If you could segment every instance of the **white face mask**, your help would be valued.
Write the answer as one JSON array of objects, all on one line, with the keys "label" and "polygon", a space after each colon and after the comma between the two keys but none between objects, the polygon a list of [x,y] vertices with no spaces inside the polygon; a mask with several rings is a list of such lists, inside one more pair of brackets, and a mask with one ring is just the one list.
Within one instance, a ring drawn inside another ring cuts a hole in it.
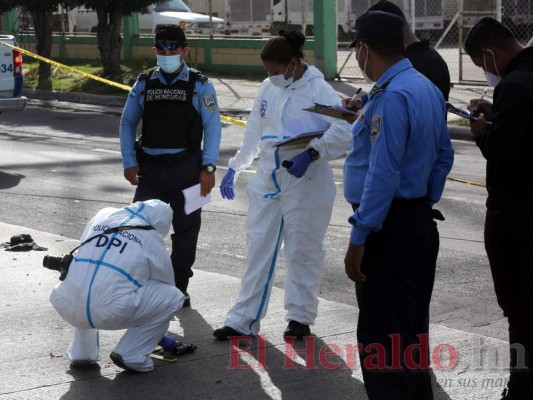
[{"label": "white face mask", "polygon": [[294,75],[295,69],[293,69],[293,73],[291,77],[287,79],[286,80],[284,76],[288,69],[290,65],[291,64],[288,64],[284,74],[280,74],[272,76],[268,76],[271,83],[275,86],[282,88],[286,88],[292,84],[294,80]]},{"label": "white face mask", "polygon": [[498,70],[495,60],[494,53],[493,54],[494,66],[497,73],[497,75],[496,75],[492,73],[488,72],[485,59],[485,54],[483,53],[484,72],[485,74],[486,80],[489,86],[494,87],[501,81],[501,77]]},{"label": "white face mask", "polygon": [[[363,68],[361,70],[363,77],[366,83],[372,84],[375,83],[366,73],[366,68],[368,60],[368,47],[367,45],[363,43],[363,44],[366,48],[367,52],[367,55],[364,64]],[[358,52],[356,56],[356,61],[357,59],[358,61],[360,52],[361,52],[362,46],[360,46]]]},{"label": "white face mask", "polygon": [[163,55],[156,55],[157,59],[157,65],[165,72],[170,73],[174,72],[178,69],[181,64],[181,60],[180,55],[171,55],[167,56]]}]

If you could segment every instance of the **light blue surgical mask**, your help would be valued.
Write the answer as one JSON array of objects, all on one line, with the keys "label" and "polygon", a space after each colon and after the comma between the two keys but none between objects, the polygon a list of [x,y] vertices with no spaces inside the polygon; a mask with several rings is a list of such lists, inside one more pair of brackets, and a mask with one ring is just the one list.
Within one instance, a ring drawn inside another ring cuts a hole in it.
[{"label": "light blue surgical mask", "polygon": [[364,42],[359,48],[359,49],[356,55],[356,60],[358,60],[363,44],[366,48],[366,53],[367,51],[366,57],[363,68],[360,68],[362,73],[362,75],[366,83],[372,84],[375,83],[366,73],[366,69],[368,60],[368,56],[369,52],[368,47]]},{"label": "light blue surgical mask", "polygon": [[286,80],[284,76],[288,69],[290,65],[291,64],[288,64],[284,74],[280,74],[272,76],[268,76],[271,83],[275,86],[282,88],[286,88],[291,85],[294,81],[294,78],[295,68],[293,69],[293,73],[291,77],[287,79]]},{"label": "light blue surgical mask", "polygon": [[178,69],[181,64],[181,59],[180,55],[158,55],[160,54],[156,55],[157,59],[157,65],[165,72],[170,73],[174,72]]},{"label": "light blue surgical mask", "polygon": [[495,57],[493,52],[492,51],[495,71],[497,72],[497,75],[490,72],[488,72],[485,58],[485,54],[483,53],[484,72],[485,74],[486,80],[489,86],[494,87],[500,82],[502,78],[501,77],[498,70],[497,66],[495,62]]}]

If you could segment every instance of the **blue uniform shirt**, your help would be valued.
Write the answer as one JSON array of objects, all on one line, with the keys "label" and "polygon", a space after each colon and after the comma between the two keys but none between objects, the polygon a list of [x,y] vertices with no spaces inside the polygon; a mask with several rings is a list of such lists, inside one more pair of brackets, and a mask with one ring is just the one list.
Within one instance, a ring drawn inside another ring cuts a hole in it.
[{"label": "blue uniform shirt", "polygon": [[[212,84],[208,81],[204,83],[197,81],[195,84],[194,93],[192,102],[195,109],[200,114],[204,130],[202,163],[216,165],[218,159],[221,136],[221,123],[215,90]],[[138,165],[134,151],[134,144],[136,137],[137,127],[142,118],[144,99],[144,91],[146,84],[146,80],[136,81],[129,94],[122,115],[120,123],[120,141],[123,164],[123,168],[125,169]],[[156,155],[168,153],[176,153],[185,149],[169,149],[147,148],[145,146],[144,150],[147,154]],[[175,79],[188,81],[190,75],[188,66],[185,63],[182,70]],[[151,79],[159,79],[163,84],[167,84],[162,74],[157,74],[157,76],[152,76]]]},{"label": "blue uniform shirt", "polygon": [[[426,78],[414,69],[408,59],[403,59],[387,70],[380,78],[363,108],[360,116],[352,127],[353,140],[344,168],[344,179],[345,199],[352,204],[361,204],[349,221],[353,225],[350,240],[353,244],[363,244],[370,232],[380,230],[394,198],[407,199],[427,197],[432,205],[439,201],[443,191],[446,178],[453,164],[453,149],[447,130],[445,103],[441,92]],[[385,85],[384,90],[378,89]]]}]

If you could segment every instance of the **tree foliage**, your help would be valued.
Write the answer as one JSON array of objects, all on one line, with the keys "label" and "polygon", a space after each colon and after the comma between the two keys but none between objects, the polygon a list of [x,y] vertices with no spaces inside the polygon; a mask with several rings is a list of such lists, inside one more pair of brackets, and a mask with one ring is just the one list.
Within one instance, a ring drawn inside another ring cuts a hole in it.
[{"label": "tree foliage", "polygon": [[112,78],[121,76],[120,63],[120,59],[122,43],[121,32],[121,24],[123,16],[129,15],[136,12],[140,12],[144,8],[155,3],[160,3],[164,0],[95,0],[85,1],[81,0],[80,2],[84,7],[96,10],[98,18],[97,34],[98,46],[103,66],[103,75]]},{"label": "tree foliage", "polygon": [[[17,7],[22,12],[26,12],[30,14],[33,20],[37,45],[36,46],[37,54],[50,59],[52,44],[53,20],[53,14],[59,6],[70,7],[82,6],[95,10],[98,17],[97,37],[98,45],[103,67],[103,75],[114,79],[121,75],[120,62],[122,42],[121,33],[121,25],[123,17],[142,10],[149,5],[163,2],[164,0],[44,0],[0,0],[0,12],[5,12]],[[44,88],[50,82],[50,65],[44,62],[39,63],[39,86]]]}]

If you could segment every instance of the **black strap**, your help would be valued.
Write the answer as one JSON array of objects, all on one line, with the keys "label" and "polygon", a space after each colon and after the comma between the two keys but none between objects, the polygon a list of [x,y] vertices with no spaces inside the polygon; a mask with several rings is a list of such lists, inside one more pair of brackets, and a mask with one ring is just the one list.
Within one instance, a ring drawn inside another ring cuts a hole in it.
[{"label": "black strap", "polygon": [[123,225],[125,226],[121,226],[110,228],[106,230],[101,233],[91,237],[72,250],[69,254],[72,255],[78,249],[89,242],[98,237],[104,236],[104,235],[132,229],[152,230],[156,229],[151,225]]}]

